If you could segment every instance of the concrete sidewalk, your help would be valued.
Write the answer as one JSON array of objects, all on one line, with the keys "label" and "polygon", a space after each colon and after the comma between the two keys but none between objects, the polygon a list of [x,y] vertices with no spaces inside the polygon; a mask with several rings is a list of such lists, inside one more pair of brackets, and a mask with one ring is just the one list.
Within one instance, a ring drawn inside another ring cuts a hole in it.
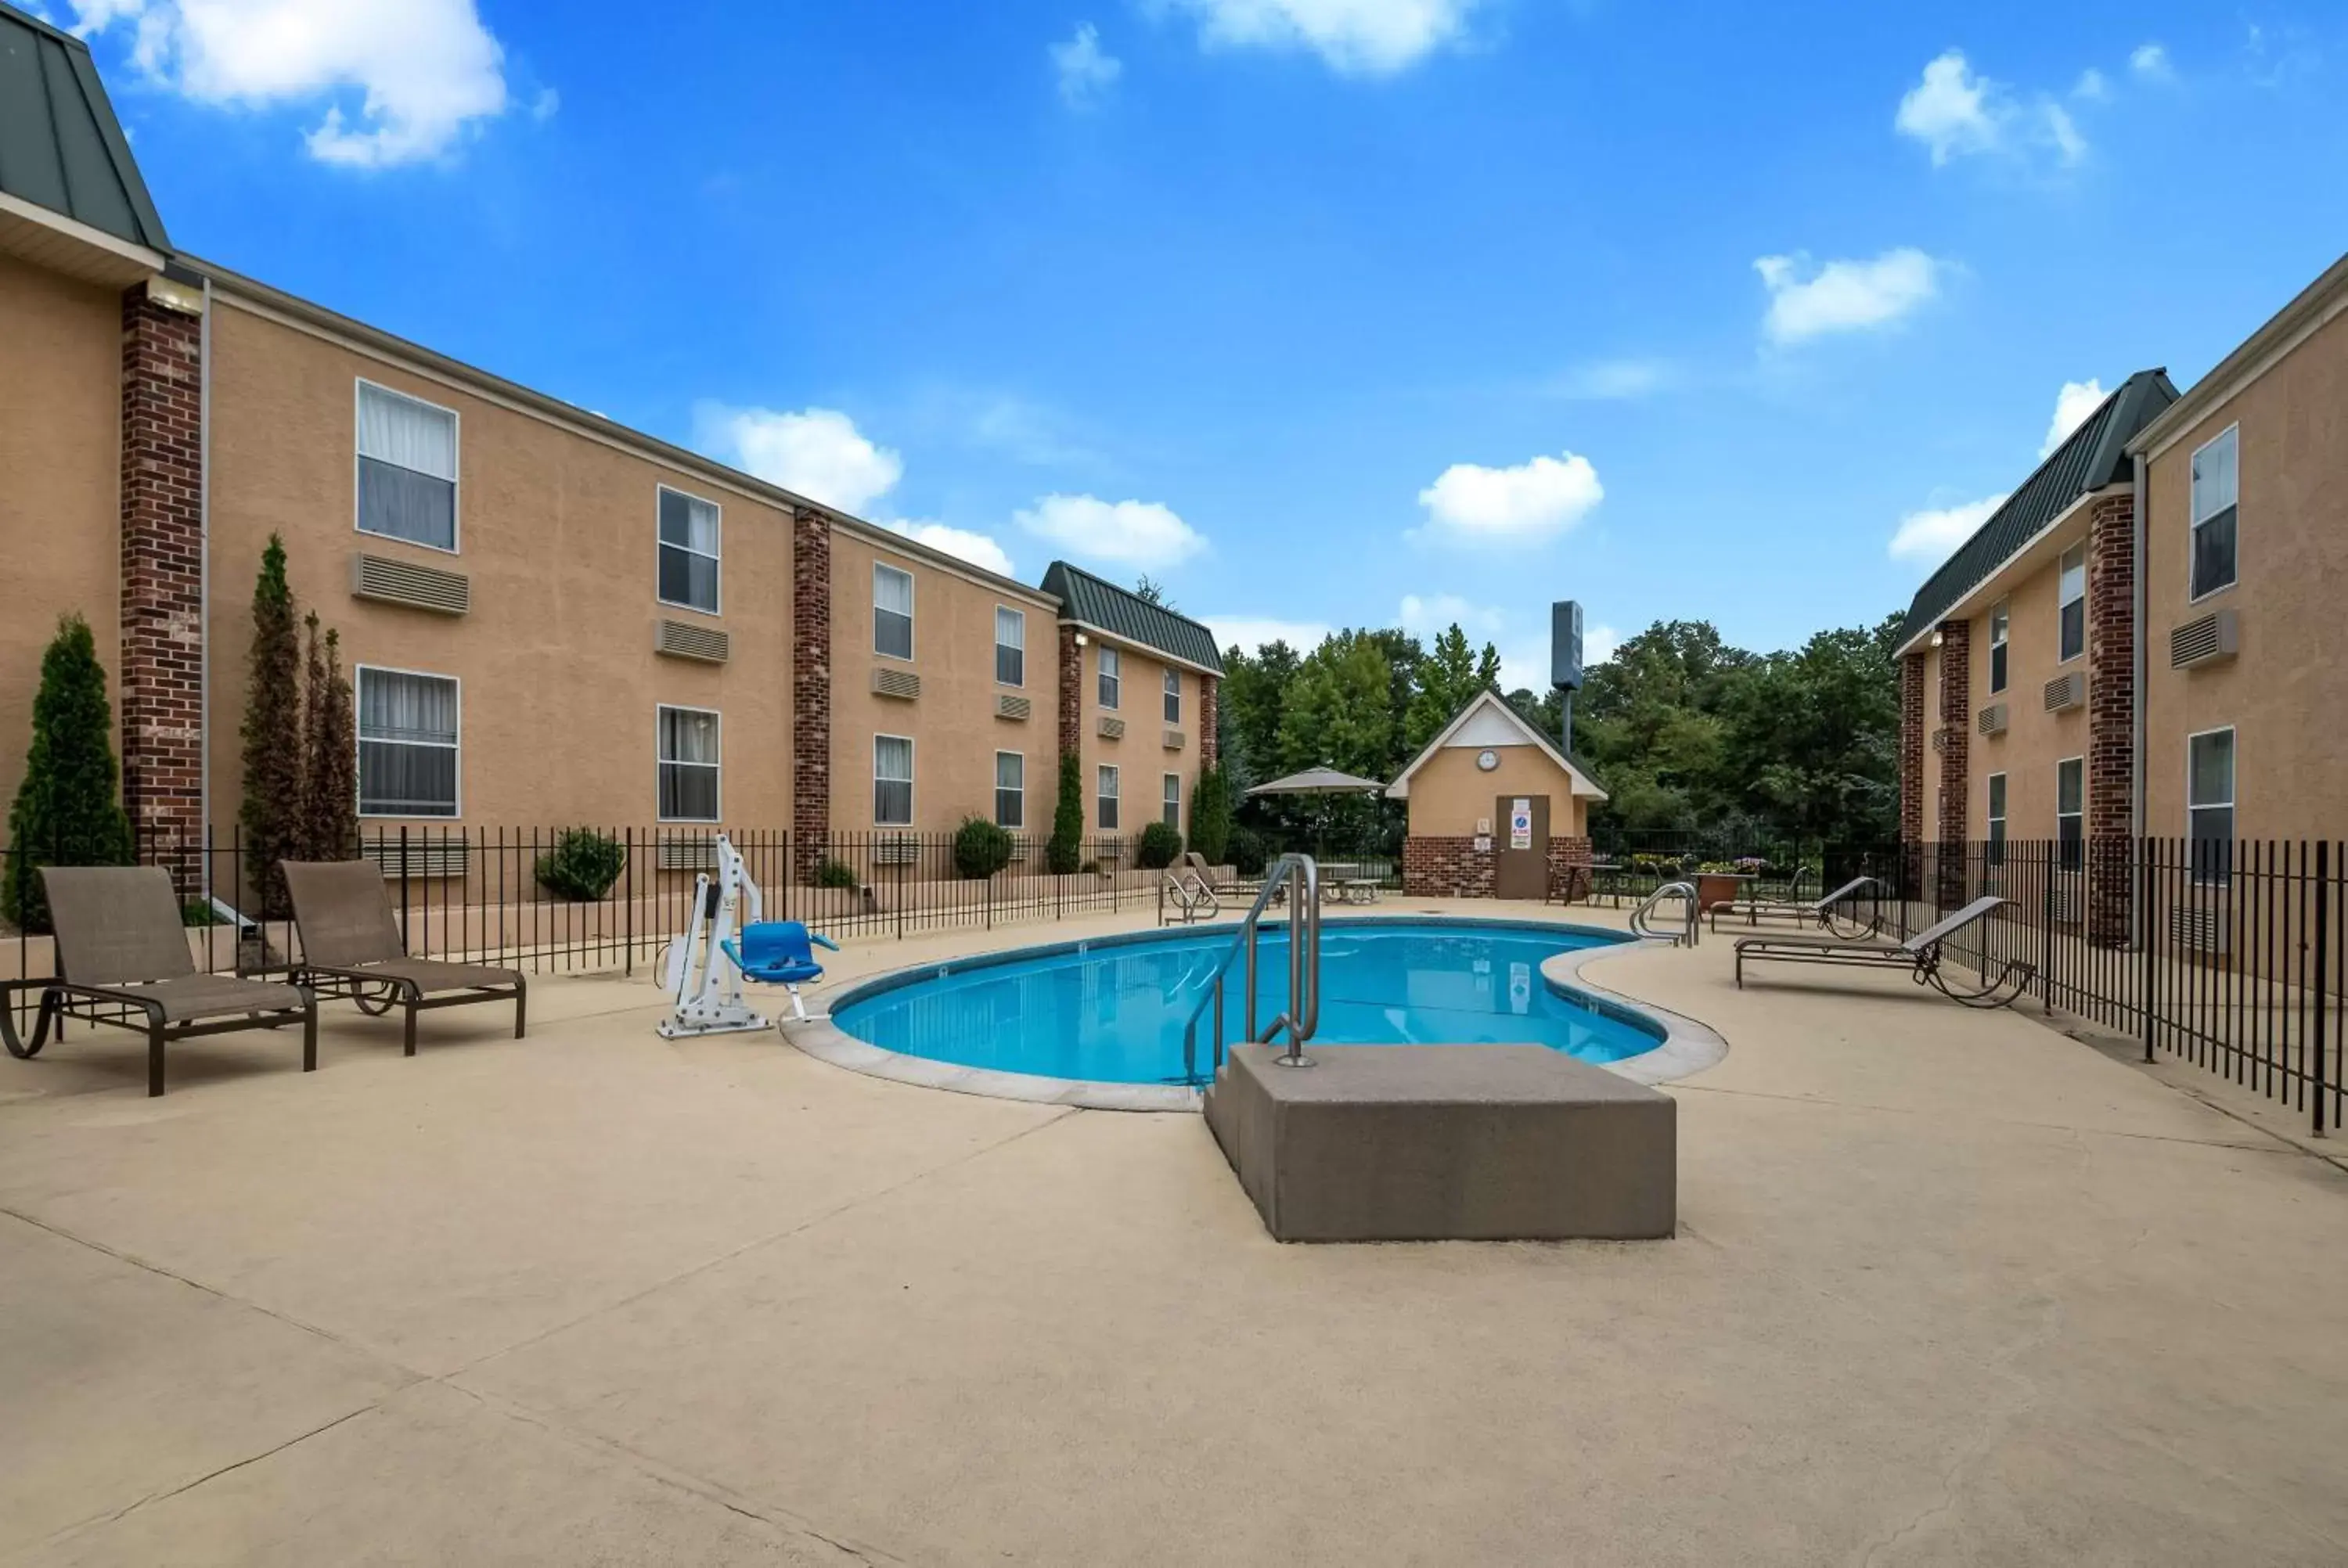
[{"label": "concrete sidewalk", "polygon": [[[36,1563],[2340,1563],[2348,1551],[2348,1173],[2024,1016],[1969,1014],[1896,980],[1797,972],[1735,992],[1725,941],[1605,958],[1591,978],[1712,1024],[1732,1045],[1720,1065],[1679,1085],[1682,1233],[1671,1243],[1283,1248],[1269,1241],[1197,1117],[1073,1111],[922,1091],[829,1069],[765,1035],[663,1043],[645,981],[550,980],[533,989],[531,1040],[502,1040],[496,1009],[427,1016],[417,1059],[399,1057],[397,1023],[337,1012],[309,1077],[283,1041],[230,1038],[175,1050],[170,1094],[148,1102],[138,1040],[78,1031],[36,1064],[0,1061],[0,1561]],[[835,974],[1081,934],[1107,920],[852,945]]]}]

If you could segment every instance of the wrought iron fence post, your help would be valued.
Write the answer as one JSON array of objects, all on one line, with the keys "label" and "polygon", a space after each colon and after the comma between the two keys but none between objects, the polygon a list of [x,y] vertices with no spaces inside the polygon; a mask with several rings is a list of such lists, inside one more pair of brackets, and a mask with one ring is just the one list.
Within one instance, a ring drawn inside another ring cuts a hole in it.
[{"label": "wrought iron fence post", "polygon": [[2148,1064],[2155,1062],[2155,939],[2154,900],[2156,890],[2156,866],[2149,841],[2136,840],[2136,852],[2140,857],[2138,921],[2142,955],[2139,1001],[2144,1043],[2144,1061]]},{"label": "wrought iron fence post", "polygon": [[409,828],[404,825],[399,831],[400,880],[401,897],[400,925],[404,948],[407,948],[410,918],[410,886]]},{"label": "wrought iron fence post", "polygon": [[2330,840],[2321,840],[2315,845],[2316,892],[2313,937],[2315,948],[2313,989],[2313,1136],[2322,1137],[2325,1134],[2325,1095],[2329,1065],[2327,1056],[2328,964],[2331,888]]},{"label": "wrought iron fence post", "polygon": [[623,914],[624,949],[623,974],[632,977],[634,950],[634,920],[633,873],[635,866],[636,847],[634,832],[632,825],[626,832],[626,848],[623,868],[624,906]]},{"label": "wrought iron fence post", "polygon": [[[2042,964],[2040,973],[2043,1010],[2047,1017],[2052,1015],[2054,913],[2054,876],[2051,862],[2042,877],[2044,915],[2042,925]],[[2084,889],[2085,873],[2084,864],[2081,869],[2083,889],[2081,894],[2083,918],[2086,913],[2085,906],[2087,896]]]},{"label": "wrought iron fence post", "polygon": [[895,917],[896,935],[901,940],[904,934],[904,879],[905,856],[892,850],[891,858],[894,863],[895,903]]}]

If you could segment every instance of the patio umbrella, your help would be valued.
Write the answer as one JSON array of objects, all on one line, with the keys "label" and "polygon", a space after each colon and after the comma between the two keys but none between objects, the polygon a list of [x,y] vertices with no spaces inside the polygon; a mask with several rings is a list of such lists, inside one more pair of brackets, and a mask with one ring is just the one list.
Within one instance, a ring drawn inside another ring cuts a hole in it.
[{"label": "patio umbrella", "polygon": [[[1388,786],[1384,783],[1344,773],[1325,765],[1310,768],[1251,788],[1245,793],[1251,797],[1280,794],[1315,797],[1356,795],[1381,796]],[[1325,813],[1316,815],[1315,859],[1320,858],[1326,821]]]}]

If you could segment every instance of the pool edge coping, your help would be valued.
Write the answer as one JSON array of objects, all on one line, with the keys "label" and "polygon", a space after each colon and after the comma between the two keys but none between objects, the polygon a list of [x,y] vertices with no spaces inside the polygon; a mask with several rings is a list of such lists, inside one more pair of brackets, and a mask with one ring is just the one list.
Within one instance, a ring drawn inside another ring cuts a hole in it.
[{"label": "pool edge coping", "polygon": [[[892,1051],[850,1036],[832,1022],[829,1004],[805,1020],[780,1019],[779,1031],[786,1041],[814,1060],[880,1080],[981,1097],[1087,1109],[1162,1113],[1202,1112],[1205,1093],[1201,1087],[1078,1080],[966,1066]],[[1662,1031],[1655,1048],[1615,1061],[1592,1063],[1651,1088],[1716,1065],[1728,1052],[1725,1040],[1697,1020],[1598,985],[1578,972],[1594,959],[1658,943],[1632,936],[1553,955],[1540,964],[1541,980],[1552,992],[1645,1032]],[[1206,927],[1161,927],[1086,938],[1029,945],[979,955],[905,965],[853,981],[842,994],[850,1001],[902,986],[958,965],[990,968],[1046,954],[1127,945],[1157,938],[1161,932],[1201,933]],[[1617,938],[1621,934],[1604,927],[1491,916],[1413,916],[1457,924],[1523,927],[1547,925]],[[1324,921],[1324,927],[1395,923],[1403,916],[1344,916]]]}]

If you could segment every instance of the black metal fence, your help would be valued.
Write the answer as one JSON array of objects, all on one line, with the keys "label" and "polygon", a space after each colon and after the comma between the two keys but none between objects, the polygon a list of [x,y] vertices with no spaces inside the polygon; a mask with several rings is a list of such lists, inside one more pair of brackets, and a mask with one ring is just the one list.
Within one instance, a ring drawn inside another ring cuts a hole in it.
[{"label": "black metal fence", "polygon": [[1874,911],[1902,939],[1980,897],[2009,900],[1948,948],[1971,968],[2022,960],[2035,969],[2030,995],[2038,1002],[2141,1041],[2147,1061],[2164,1052],[2201,1066],[2308,1117],[2316,1135],[2341,1127],[2348,1099],[2343,1081],[2343,1033],[2348,1027],[2348,846],[2334,841],[2231,841],[2157,838],[1974,843],[1827,850],[1821,869],[1828,888],[1861,873],[1879,878],[1886,892]]},{"label": "black metal fence", "polygon": [[1826,845],[1733,832],[1612,831],[1602,825],[1593,825],[1591,897],[1617,906],[1638,903],[1665,883],[1688,879],[1708,870],[1745,877],[1744,889],[1759,897],[1818,897]]}]

